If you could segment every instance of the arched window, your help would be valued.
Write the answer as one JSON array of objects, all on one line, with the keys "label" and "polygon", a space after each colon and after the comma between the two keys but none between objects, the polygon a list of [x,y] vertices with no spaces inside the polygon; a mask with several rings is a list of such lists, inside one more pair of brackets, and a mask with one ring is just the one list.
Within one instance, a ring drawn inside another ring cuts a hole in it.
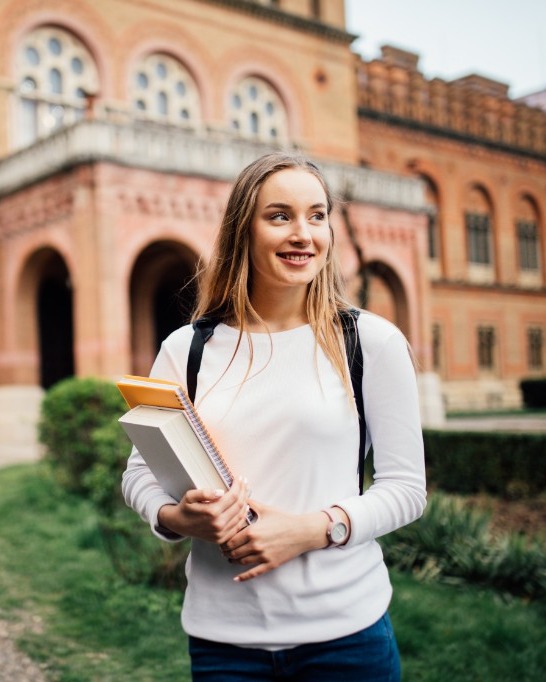
[{"label": "arched window", "polygon": [[199,94],[193,78],[184,66],[176,59],[168,55],[160,53],[154,53],[149,55],[139,63],[133,75],[131,87],[131,96],[135,117],[160,121],[176,125],[196,127],[200,124],[201,118]]},{"label": "arched window", "polygon": [[520,271],[538,271],[540,268],[540,259],[539,254],[540,248],[538,212],[534,203],[529,197],[521,196],[518,202],[516,216],[516,234],[518,249],[518,262]]},{"label": "arched window", "polygon": [[425,184],[425,199],[428,217],[427,232],[427,254],[430,261],[439,261],[440,255],[439,201],[436,187],[430,179],[425,176],[420,176]]},{"label": "arched window", "polygon": [[98,90],[98,75],[95,63],[89,52],[80,40],[64,29],[51,26],[43,26],[27,34],[19,46],[16,59],[17,107],[17,134],[15,145],[20,147],[32,144],[37,138],[46,136],[60,127],[68,125],[83,117],[86,105],[86,94],[95,94]]},{"label": "arched window", "polygon": [[467,257],[469,263],[485,265],[491,265],[493,261],[492,226],[492,220],[491,211],[487,195],[480,187],[475,186],[470,189],[467,198],[465,208],[465,219],[467,238]]},{"label": "arched window", "polygon": [[230,126],[233,131],[244,137],[256,138],[260,140],[283,143],[287,137],[287,119],[285,107],[276,91],[265,81],[256,77],[247,77],[239,82],[232,92],[229,103],[229,110]]}]

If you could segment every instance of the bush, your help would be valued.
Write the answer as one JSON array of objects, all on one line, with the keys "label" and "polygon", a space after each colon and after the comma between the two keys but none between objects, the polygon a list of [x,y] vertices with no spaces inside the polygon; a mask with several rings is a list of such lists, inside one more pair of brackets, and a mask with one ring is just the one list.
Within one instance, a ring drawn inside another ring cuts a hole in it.
[{"label": "bush", "polygon": [[490,533],[489,514],[469,509],[460,498],[435,493],[430,498],[425,514],[419,521],[380,539],[387,563],[401,570],[412,571],[424,579],[462,580],[495,588],[522,597],[540,599],[546,597],[546,551],[539,539],[527,538],[514,532],[496,538]]},{"label": "bush", "polygon": [[128,509],[121,494],[121,479],[131,447],[130,441],[117,420],[128,409],[115,384],[100,380],[71,378],[61,382],[49,390],[43,402],[39,430],[40,441],[47,446],[46,459],[52,463],[56,479],[67,489],[89,499],[100,514],[100,529],[105,548],[116,571],[127,581],[178,589],[184,584],[184,567],[189,548],[189,542],[171,544],[163,543],[152,535],[149,528],[133,511]]},{"label": "bush", "polygon": [[507,497],[524,497],[538,493],[546,489],[546,434],[487,432],[459,432],[424,430],[424,437],[428,480],[447,492],[466,493],[484,492]]},{"label": "bush", "polygon": [[97,459],[95,432],[100,428],[116,421],[126,410],[125,402],[114,383],[92,378],[68,378],[53,386],[47,393],[42,403],[38,432],[40,442],[46,446],[46,460],[52,463],[58,481],[71,492],[86,493],[85,475],[95,463]]},{"label": "bush", "polygon": [[529,408],[541,408],[546,407],[546,377],[541,378],[535,378],[523,379],[520,383],[520,388],[524,405]]}]

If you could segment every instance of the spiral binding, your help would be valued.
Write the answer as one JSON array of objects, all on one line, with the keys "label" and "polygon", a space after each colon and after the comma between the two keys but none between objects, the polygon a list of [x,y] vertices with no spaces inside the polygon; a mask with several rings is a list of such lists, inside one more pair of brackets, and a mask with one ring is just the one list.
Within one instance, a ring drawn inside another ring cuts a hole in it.
[{"label": "spiral binding", "polygon": [[189,398],[179,386],[176,392],[182,406],[187,416],[190,425],[201,443],[214,463],[220,475],[228,488],[233,484],[233,476],[208,430],[199,416]]}]

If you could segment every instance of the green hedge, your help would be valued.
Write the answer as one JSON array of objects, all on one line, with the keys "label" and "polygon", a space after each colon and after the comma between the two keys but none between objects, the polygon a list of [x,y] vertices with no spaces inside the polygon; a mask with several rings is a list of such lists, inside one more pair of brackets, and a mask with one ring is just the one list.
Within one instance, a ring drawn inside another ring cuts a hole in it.
[{"label": "green hedge", "polygon": [[431,483],[448,492],[456,492],[461,494],[483,492],[513,498],[534,495],[546,490],[546,433],[540,434],[504,432],[461,432],[433,430],[424,430],[425,453],[428,479]]}]

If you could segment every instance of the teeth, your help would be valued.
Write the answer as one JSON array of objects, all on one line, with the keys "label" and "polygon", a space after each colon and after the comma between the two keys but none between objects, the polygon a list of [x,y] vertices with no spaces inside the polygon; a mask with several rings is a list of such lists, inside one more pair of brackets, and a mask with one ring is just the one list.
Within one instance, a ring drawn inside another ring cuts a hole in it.
[{"label": "teeth", "polygon": [[300,255],[286,254],[282,256],[286,259],[296,261],[303,261],[308,259],[310,257],[307,255]]}]

